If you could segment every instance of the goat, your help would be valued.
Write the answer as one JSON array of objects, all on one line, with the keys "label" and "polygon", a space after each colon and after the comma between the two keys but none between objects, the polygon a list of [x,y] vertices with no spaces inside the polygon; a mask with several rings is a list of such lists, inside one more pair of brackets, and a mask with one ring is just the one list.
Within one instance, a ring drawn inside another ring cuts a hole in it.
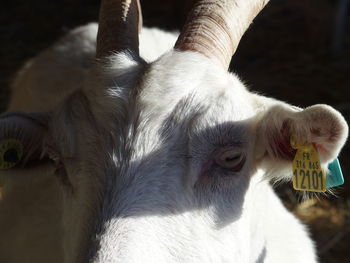
[{"label": "goat", "polygon": [[[23,108],[28,113],[10,112],[1,115],[0,139],[17,138],[23,144],[23,156],[17,167],[1,175],[12,182],[6,183],[5,188],[16,189],[16,182],[26,180],[28,168],[41,171],[31,173],[29,177],[49,178],[50,185],[57,185],[46,205],[62,203],[59,210],[62,232],[57,242],[63,246],[63,259],[50,259],[45,262],[224,262],[317,262],[314,246],[304,226],[285,209],[269,184],[269,180],[290,180],[291,176],[289,169],[295,152],[290,145],[291,135],[300,143],[314,143],[324,166],[338,155],[346,140],[348,127],[342,115],[328,105],[316,105],[303,109],[248,91],[237,76],[226,71],[241,37],[253,19],[267,3],[267,0],[202,0],[197,2],[173,49],[149,64],[140,57],[138,44],[139,10],[137,0],[102,0],[96,46],[96,57],[94,62],[92,49],[67,68],[62,78],[79,71],[78,78],[57,101],[50,101],[39,113],[36,107],[41,107],[33,99],[33,108]],[[68,47],[64,61],[68,61],[77,49]],[[16,110],[26,101],[18,102],[13,99],[10,108]],[[7,206],[16,205],[15,198],[7,202]],[[79,39],[76,47],[84,44],[84,39]],[[83,66],[86,61],[91,65],[85,71]],[[19,80],[24,78],[26,70],[19,74]],[[20,252],[21,247],[15,247],[12,251]],[[23,98],[19,88],[17,98]],[[59,87],[55,82],[49,86]],[[4,201],[8,195],[4,190]]]}]

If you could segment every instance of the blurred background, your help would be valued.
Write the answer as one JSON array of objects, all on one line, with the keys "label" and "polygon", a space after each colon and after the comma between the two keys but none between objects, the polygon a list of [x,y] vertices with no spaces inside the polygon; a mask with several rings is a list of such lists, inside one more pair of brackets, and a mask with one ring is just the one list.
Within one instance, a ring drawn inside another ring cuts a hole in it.
[{"label": "blurred background", "polygon": [[[326,103],[339,110],[350,124],[350,0],[271,0],[267,7],[255,20],[243,38],[231,64],[231,70],[237,73],[250,89],[302,107],[319,103]],[[91,21],[97,21],[99,0],[1,0],[0,19],[0,112],[5,110],[9,94],[8,87],[16,71],[28,59],[49,46],[61,36],[73,28]],[[291,184],[278,186],[277,190],[287,207],[310,226],[313,237],[316,241],[321,262],[349,262],[350,254],[350,176],[350,149],[348,145],[343,150],[340,157],[345,178],[345,185],[337,189],[337,196],[322,196],[304,202],[292,188]],[[193,0],[140,0],[143,8],[144,25],[172,30],[180,30],[192,5]]]}]

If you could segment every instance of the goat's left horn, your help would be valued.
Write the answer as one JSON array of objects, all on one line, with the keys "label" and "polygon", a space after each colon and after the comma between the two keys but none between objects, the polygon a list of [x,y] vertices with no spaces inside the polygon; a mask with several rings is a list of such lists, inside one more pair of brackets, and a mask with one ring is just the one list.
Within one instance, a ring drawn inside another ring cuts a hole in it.
[{"label": "goat's left horn", "polygon": [[101,58],[120,51],[129,50],[138,55],[139,49],[138,33],[142,26],[142,20],[141,9],[139,0],[101,0],[101,4],[99,16],[99,25],[96,48],[96,57]]},{"label": "goat's left horn", "polygon": [[229,65],[231,58],[235,51],[242,36],[254,18],[259,13],[269,0],[198,0],[191,12],[185,25],[175,45],[175,49],[186,51],[190,50],[198,52],[208,57],[216,63],[227,69]]}]

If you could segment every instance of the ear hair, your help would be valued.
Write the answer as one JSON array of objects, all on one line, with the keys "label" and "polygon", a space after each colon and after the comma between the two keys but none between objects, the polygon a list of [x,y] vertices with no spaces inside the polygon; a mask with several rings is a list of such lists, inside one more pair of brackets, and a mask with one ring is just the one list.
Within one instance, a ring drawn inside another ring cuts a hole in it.
[{"label": "ear hair", "polygon": [[257,127],[256,158],[263,166],[267,170],[278,180],[284,177],[288,179],[289,175],[285,171],[289,168],[297,150],[291,146],[290,138],[293,136],[298,144],[302,145],[313,144],[317,151],[320,159],[321,165],[324,166],[329,162],[335,159],[344,145],[348,134],[348,126],[341,114],[331,107],[326,105],[314,105],[303,110],[294,108],[285,104],[282,104],[273,106],[263,113],[257,123]]}]

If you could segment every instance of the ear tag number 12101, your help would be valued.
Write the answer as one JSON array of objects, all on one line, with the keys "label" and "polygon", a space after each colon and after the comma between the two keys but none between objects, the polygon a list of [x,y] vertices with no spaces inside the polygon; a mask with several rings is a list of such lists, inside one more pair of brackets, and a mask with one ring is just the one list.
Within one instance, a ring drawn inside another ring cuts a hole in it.
[{"label": "ear tag number 12101", "polygon": [[341,169],[340,164],[338,159],[336,159],[332,162],[328,164],[328,171],[327,171],[321,167],[319,157],[317,152],[315,148],[312,144],[302,145],[297,144],[293,138],[291,140],[291,145],[294,149],[298,149],[292,164],[293,168],[293,186],[295,190],[309,191],[320,192],[325,192],[326,188],[330,188],[338,186],[344,184],[344,180]]},{"label": "ear tag number 12101", "polygon": [[315,148],[312,144],[302,145],[298,145],[292,138],[291,143],[292,148],[297,149],[295,157],[292,164],[293,168],[293,175],[292,179],[293,183],[293,188],[296,190],[306,191],[321,192],[326,192],[326,172],[321,166],[318,154]]}]

